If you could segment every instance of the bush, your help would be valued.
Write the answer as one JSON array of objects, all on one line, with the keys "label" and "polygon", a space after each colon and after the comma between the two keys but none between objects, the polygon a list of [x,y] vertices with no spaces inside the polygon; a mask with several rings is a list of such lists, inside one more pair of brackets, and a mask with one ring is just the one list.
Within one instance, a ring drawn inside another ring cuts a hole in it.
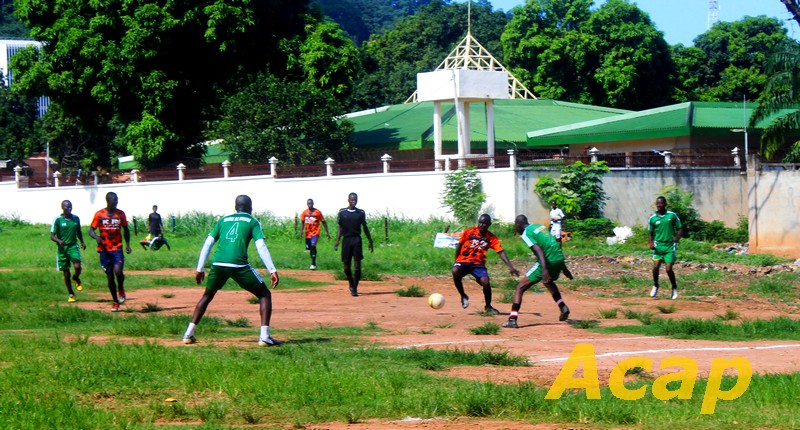
[{"label": "bush", "polygon": [[613,236],[613,229],[617,226],[614,222],[606,218],[588,218],[584,220],[570,220],[565,223],[564,231],[571,231],[574,236],[589,237],[602,237]]},{"label": "bush", "polygon": [[478,172],[473,166],[465,169],[460,169],[452,173],[446,175],[445,179],[444,190],[441,196],[441,201],[444,207],[446,207],[452,212],[455,219],[464,224],[474,224],[478,217],[478,213],[486,199],[486,195],[483,191],[482,182]]}]

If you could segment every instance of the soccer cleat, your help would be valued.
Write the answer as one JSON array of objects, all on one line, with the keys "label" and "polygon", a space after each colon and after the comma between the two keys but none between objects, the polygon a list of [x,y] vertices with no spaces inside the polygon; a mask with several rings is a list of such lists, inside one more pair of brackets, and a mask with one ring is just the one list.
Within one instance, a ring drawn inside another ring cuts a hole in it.
[{"label": "soccer cleat", "polygon": [[510,318],[510,319],[503,323],[501,325],[506,328],[519,328],[517,323],[517,319],[515,318]]},{"label": "soccer cleat", "polygon": [[354,287],[350,287],[349,289],[351,296],[356,297],[359,295],[356,288]]},{"label": "soccer cleat", "polygon": [[317,265],[312,264],[313,265],[310,265],[309,269],[313,271],[314,269],[315,271],[317,267],[315,266]]},{"label": "soccer cleat", "polygon": [[485,307],[484,312],[491,315],[499,315],[500,313],[500,311],[490,305]]},{"label": "soccer cleat", "polygon": [[469,297],[465,295],[461,297],[461,304],[463,309],[465,309],[469,307]]},{"label": "soccer cleat", "polygon": [[68,302],[72,303],[77,301],[74,295],[72,294],[70,294],[68,298]]},{"label": "soccer cleat", "polygon": [[190,336],[188,337],[184,337],[182,338],[182,342],[187,345],[193,344],[196,343],[196,339],[194,336]]},{"label": "soccer cleat", "polygon": [[120,304],[115,302],[112,306],[111,312],[119,312]]},{"label": "soccer cleat", "polygon": [[570,311],[567,305],[563,305],[560,309],[561,310],[559,318],[559,321],[566,321],[569,317]]},{"label": "soccer cleat", "polygon": [[659,289],[659,287],[657,286],[653,286],[651,290],[650,295],[652,297],[656,297],[658,293]]},{"label": "soccer cleat", "polygon": [[677,299],[678,295],[678,291],[677,288],[673,288],[672,291],[671,296],[671,300],[673,300]]},{"label": "soccer cleat", "polygon": [[77,291],[82,291],[83,289],[82,283],[81,283],[80,279],[74,279],[74,284]]},{"label": "soccer cleat", "polygon": [[118,300],[120,304],[124,303],[126,301],[126,297],[125,292],[123,289],[119,289],[118,294]]},{"label": "soccer cleat", "polygon": [[270,336],[265,339],[261,338],[259,339],[258,344],[261,347],[278,346],[284,343],[275,339]]}]

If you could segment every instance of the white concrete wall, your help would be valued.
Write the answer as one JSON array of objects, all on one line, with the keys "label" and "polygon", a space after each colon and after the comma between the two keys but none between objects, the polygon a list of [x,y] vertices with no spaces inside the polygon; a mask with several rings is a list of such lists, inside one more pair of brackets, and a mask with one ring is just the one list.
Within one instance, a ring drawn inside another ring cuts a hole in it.
[{"label": "white concrete wall", "polygon": [[[270,176],[257,176],[240,178],[153,182],[29,189],[17,189],[14,182],[0,182],[0,216],[16,216],[32,223],[50,223],[60,212],[60,201],[67,199],[73,203],[73,211],[87,225],[95,212],[105,206],[105,194],[110,191],[117,193],[119,200],[119,208],[131,216],[143,217],[151,212],[152,205],[158,205],[161,216],[178,215],[194,211],[222,215],[233,212],[235,196],[247,193],[253,200],[254,212],[268,211],[277,216],[291,218],[306,208],[306,199],[311,198],[326,217],[333,217],[340,208],[347,206],[347,195],[355,191],[359,196],[358,206],[371,215],[385,215],[415,219],[426,219],[430,217],[449,218],[447,210],[441,207],[440,196],[443,190],[445,172],[417,172],[304,178],[275,179]],[[479,172],[488,198],[485,209],[497,219],[509,221],[515,216],[514,197],[514,172],[509,169],[492,169]]]},{"label": "white concrete wall", "polygon": [[793,258],[800,258],[800,209],[800,170],[748,170],[749,182],[750,249],[754,252],[775,254]]}]

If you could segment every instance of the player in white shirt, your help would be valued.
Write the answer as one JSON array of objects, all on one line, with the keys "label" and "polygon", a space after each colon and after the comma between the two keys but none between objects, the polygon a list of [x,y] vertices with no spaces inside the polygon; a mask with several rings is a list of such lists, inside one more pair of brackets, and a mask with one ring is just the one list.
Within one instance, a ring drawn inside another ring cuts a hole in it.
[{"label": "player in white shirt", "polygon": [[557,207],[556,203],[554,200],[550,202],[551,206],[550,217],[551,222],[550,225],[550,232],[554,239],[555,238],[561,248],[562,243],[562,222],[565,217],[564,213],[561,209]]}]

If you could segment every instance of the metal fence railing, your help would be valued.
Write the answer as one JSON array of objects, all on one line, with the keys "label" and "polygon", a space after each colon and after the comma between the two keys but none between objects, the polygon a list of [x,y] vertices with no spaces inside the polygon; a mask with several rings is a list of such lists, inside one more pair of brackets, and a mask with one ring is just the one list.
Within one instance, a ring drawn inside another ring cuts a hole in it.
[{"label": "metal fence railing", "polygon": [[[282,166],[278,163],[242,164],[231,163],[208,165],[191,168],[181,165],[164,168],[132,171],[115,174],[93,172],[89,175],[66,175],[57,177],[58,186],[65,187],[110,183],[172,181],[267,175],[273,174],[278,178],[297,178],[380,173],[417,172],[439,170],[453,170],[463,167],[475,167],[480,169],[507,168],[514,163],[521,168],[562,168],[577,161],[588,163],[595,161],[604,161],[611,168],[681,168],[704,167],[737,167],[744,170],[745,164],[736,151],[732,152],[681,153],[659,152],[599,153],[572,155],[557,152],[535,151],[521,151],[507,156],[492,156],[477,154],[460,157],[456,154],[443,155],[440,159],[426,158],[392,160],[384,155],[378,160],[338,163],[330,159],[324,164],[296,166]],[[23,177],[18,180],[20,188],[30,188],[54,186],[57,178],[51,178],[49,183],[42,178]]]}]

